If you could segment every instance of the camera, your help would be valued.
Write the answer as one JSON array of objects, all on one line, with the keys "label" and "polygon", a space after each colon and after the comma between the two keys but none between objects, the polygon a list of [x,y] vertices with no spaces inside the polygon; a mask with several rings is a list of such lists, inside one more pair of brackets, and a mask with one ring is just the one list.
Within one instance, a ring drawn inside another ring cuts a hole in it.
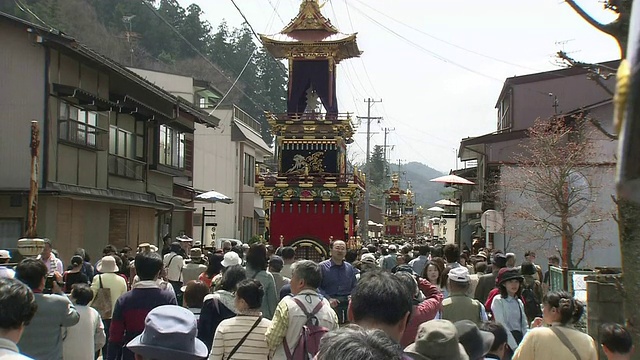
[{"label": "camera", "polygon": [[48,274],[45,280],[44,292],[46,293],[50,293],[52,292],[55,279],[55,275],[51,274]]}]

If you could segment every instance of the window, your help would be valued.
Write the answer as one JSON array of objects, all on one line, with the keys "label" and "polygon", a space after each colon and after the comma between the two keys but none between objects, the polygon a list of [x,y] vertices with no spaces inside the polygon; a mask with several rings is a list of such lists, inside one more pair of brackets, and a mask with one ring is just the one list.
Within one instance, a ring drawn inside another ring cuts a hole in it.
[{"label": "window", "polygon": [[59,139],[62,140],[93,148],[97,147],[98,120],[100,116],[104,116],[104,114],[81,109],[63,101],[60,101],[59,112]]},{"label": "window", "polygon": [[243,180],[243,184],[247,186],[254,186],[255,182],[255,157],[245,153],[244,156],[244,163]]},{"label": "window", "polygon": [[130,118],[116,118],[115,124],[110,125],[109,132],[109,174],[122,176],[139,180],[143,180],[144,166],[144,122],[135,120]]},{"label": "window", "polygon": [[503,130],[508,129],[512,126],[510,106],[511,100],[510,90],[501,100],[498,107],[498,130]]},{"label": "window", "polygon": [[163,165],[181,169],[185,168],[186,147],[185,138],[185,134],[175,129],[162,125],[160,126],[159,153],[159,163]]},{"label": "window", "polygon": [[23,231],[22,224],[22,220],[20,219],[2,218],[4,219],[0,219],[0,249],[17,249],[17,242],[22,236]]}]

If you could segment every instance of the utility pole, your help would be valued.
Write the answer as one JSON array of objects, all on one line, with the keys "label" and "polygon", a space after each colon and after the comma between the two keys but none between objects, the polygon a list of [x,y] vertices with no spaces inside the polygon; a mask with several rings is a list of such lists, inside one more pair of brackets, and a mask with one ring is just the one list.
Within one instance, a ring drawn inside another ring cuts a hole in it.
[{"label": "utility pole", "polygon": [[358,117],[361,119],[366,119],[367,123],[367,131],[366,154],[366,172],[365,195],[365,207],[364,230],[362,236],[363,243],[368,243],[368,229],[369,215],[370,193],[370,188],[369,184],[370,180],[370,130],[371,120],[381,120],[381,117],[371,117],[371,107],[376,103],[382,102],[382,99],[378,100],[374,100],[370,98],[364,101],[367,103],[367,117]]},{"label": "utility pole", "polygon": [[384,135],[383,156],[384,167],[383,171],[384,173],[383,176],[383,186],[386,187],[387,185],[388,172],[387,165],[387,148],[390,147],[387,143],[387,138],[388,134],[392,131],[395,131],[395,128],[391,129],[387,128],[384,128]]},{"label": "utility pole", "polygon": [[[389,131],[394,131],[395,129],[384,128],[384,132],[383,155],[383,179],[382,183],[383,187],[383,191],[385,191],[387,187],[388,170],[387,167],[387,146],[388,148],[387,141],[387,135],[391,132]],[[382,200],[382,211],[386,213],[386,197],[383,193]]]}]

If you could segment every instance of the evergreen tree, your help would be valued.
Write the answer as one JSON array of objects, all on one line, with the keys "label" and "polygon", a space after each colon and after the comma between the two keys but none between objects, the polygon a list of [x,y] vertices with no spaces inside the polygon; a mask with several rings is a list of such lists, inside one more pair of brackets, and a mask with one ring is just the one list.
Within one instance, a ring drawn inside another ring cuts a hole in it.
[{"label": "evergreen tree", "polygon": [[373,185],[380,188],[384,187],[386,171],[388,167],[385,162],[384,155],[384,151],[383,147],[379,145],[375,145],[372,153],[370,159],[370,163],[371,169],[370,174],[370,178],[369,182]]}]

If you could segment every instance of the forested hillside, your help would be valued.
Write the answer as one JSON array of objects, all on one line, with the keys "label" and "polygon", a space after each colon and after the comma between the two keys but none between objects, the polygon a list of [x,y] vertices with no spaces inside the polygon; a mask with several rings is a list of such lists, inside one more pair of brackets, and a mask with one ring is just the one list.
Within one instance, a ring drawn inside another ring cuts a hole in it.
[{"label": "forested hillside", "polygon": [[130,0],[0,0],[0,11],[5,12],[41,25],[62,31],[86,45],[124,65],[187,75],[212,82],[224,94],[239,76],[239,81],[225,101],[238,104],[262,124],[262,134],[268,144],[272,140],[262,111],[284,112],[286,107],[286,87],[287,75],[284,67],[254,43],[249,27],[229,28],[226,23],[211,24],[204,20],[202,10],[195,3],[183,9],[176,0],[160,0],[152,1]]},{"label": "forested hillside", "polygon": [[[399,166],[385,161],[383,154],[383,147],[376,145],[373,149],[371,156],[371,175],[369,180],[371,195],[371,203],[378,206],[382,206],[384,191],[388,189],[391,184],[391,175],[395,173],[399,174],[399,185],[402,189],[406,189],[410,183],[412,190],[415,195],[415,203],[420,206],[427,208],[434,206],[434,202],[448,196],[443,193],[450,193],[449,189],[445,188],[442,184],[430,182],[429,180],[443,175],[444,174],[426,165],[416,162],[412,162]],[[361,167],[366,170],[366,166]]]}]

